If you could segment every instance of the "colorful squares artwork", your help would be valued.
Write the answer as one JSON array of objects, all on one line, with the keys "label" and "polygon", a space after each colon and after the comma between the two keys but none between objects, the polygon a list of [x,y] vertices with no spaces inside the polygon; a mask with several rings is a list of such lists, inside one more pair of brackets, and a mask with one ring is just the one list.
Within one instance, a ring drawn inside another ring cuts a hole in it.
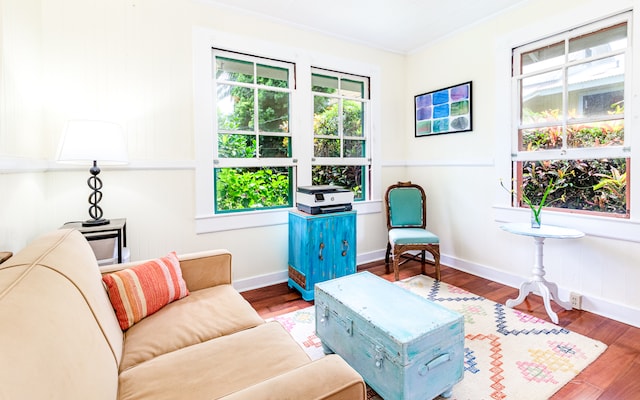
[{"label": "colorful squares artwork", "polygon": [[416,119],[415,132],[415,137],[448,133],[470,131],[472,130],[471,108],[471,82],[467,82],[462,84],[415,96],[415,115]]}]

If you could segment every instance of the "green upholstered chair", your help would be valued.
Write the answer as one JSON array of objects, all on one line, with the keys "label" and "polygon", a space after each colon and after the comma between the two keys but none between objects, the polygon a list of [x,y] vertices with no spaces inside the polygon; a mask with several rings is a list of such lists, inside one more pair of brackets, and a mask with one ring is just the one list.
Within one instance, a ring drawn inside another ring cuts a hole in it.
[{"label": "green upholstered chair", "polygon": [[404,253],[417,250],[421,252],[422,271],[425,275],[425,252],[427,251],[433,255],[436,274],[436,279],[440,281],[440,260],[439,237],[426,229],[426,195],[421,186],[407,182],[399,182],[388,188],[385,195],[388,235],[388,240],[385,258],[386,272],[389,273],[389,258],[391,253],[395,280],[399,280],[399,264],[400,258]]}]

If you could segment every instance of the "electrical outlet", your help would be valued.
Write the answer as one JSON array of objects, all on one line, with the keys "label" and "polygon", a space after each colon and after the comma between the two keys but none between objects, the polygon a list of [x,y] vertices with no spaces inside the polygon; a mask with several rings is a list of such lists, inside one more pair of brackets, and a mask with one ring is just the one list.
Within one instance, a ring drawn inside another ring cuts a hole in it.
[{"label": "electrical outlet", "polygon": [[570,300],[571,304],[574,309],[581,310],[582,304],[582,296],[579,294],[571,292],[570,295]]}]

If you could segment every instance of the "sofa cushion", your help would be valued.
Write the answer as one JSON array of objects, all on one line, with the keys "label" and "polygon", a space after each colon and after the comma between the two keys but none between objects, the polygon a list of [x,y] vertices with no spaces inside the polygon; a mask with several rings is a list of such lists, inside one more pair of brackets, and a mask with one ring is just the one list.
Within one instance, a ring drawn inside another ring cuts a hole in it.
[{"label": "sofa cushion", "polygon": [[120,373],[119,400],[148,399],[157,400],[187,398],[194,400],[201,399],[216,399],[309,363],[310,359],[278,322],[269,322],[262,325],[213,340],[208,341],[160,356]]},{"label": "sofa cushion", "polygon": [[221,285],[191,292],[189,296],[174,302],[166,306],[160,311],[137,323],[125,332],[125,342],[120,371],[124,370],[163,354],[185,347],[254,327],[265,322],[245,299],[230,285]]},{"label": "sofa cushion", "polygon": [[102,278],[107,287],[110,299],[122,330],[126,330],[147,316],[152,314],[173,301],[183,298],[189,294],[184,280],[182,276],[179,261],[175,252],[171,252],[167,256],[109,274],[105,274]]}]

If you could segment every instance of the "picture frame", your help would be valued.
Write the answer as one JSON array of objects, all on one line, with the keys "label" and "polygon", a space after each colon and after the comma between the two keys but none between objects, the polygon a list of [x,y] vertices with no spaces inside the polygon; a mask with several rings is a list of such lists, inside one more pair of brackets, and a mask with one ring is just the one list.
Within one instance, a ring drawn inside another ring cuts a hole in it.
[{"label": "picture frame", "polygon": [[472,131],[472,81],[456,85],[417,95],[414,97],[415,137],[421,137],[452,133]]}]

